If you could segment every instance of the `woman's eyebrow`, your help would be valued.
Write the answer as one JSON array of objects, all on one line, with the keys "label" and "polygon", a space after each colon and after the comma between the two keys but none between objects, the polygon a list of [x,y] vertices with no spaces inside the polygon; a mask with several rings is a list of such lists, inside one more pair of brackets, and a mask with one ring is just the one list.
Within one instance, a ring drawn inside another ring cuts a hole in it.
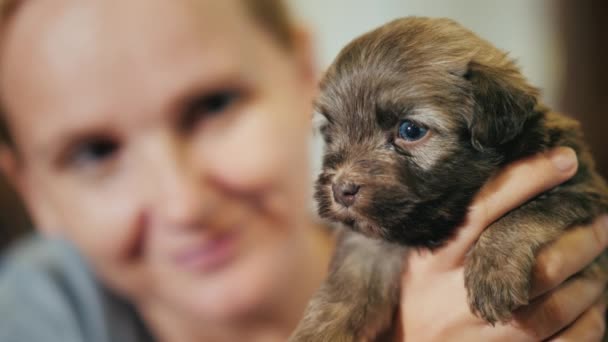
[{"label": "woman's eyebrow", "polygon": [[231,55],[221,56],[215,54],[212,56],[202,56],[193,60],[188,60],[181,66],[176,67],[174,71],[174,75],[182,75],[171,81],[172,85],[167,86],[164,100],[160,109],[164,112],[178,113],[184,109],[194,98],[198,97],[202,94],[220,90],[243,81],[247,74],[246,66],[237,58],[229,56]]}]

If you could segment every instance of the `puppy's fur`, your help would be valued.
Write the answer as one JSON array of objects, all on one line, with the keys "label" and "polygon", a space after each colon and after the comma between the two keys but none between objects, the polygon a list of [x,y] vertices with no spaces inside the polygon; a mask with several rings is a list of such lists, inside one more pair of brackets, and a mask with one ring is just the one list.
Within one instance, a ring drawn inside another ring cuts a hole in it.
[{"label": "puppy's fur", "polygon": [[[377,332],[389,326],[399,299],[399,284],[403,261],[408,248],[436,248],[448,240],[462,221],[474,196],[485,182],[507,163],[558,146],[570,146],[577,152],[580,167],[572,179],[507,214],[484,231],[468,255],[465,266],[465,282],[472,311],[490,323],[509,321],[513,310],[528,303],[530,276],[537,251],[573,225],[588,223],[602,213],[608,212],[608,192],[605,182],[596,174],[591,156],[582,141],[581,132],[576,122],[551,112],[539,103],[539,92],[526,81],[506,54],[449,19],[406,18],[391,22],[355,40],[343,49],[322,80],[318,109],[328,120],[322,131],[326,144],[322,172],[317,183],[316,196],[321,217],[342,223],[358,233],[343,231],[328,279],[311,303],[291,341],[356,341],[374,337]],[[418,142],[408,142],[398,136],[399,126],[406,119],[428,129],[428,134]],[[337,203],[331,186],[341,182],[359,186],[351,206]],[[606,257],[602,256],[580,276],[606,277]]]}]

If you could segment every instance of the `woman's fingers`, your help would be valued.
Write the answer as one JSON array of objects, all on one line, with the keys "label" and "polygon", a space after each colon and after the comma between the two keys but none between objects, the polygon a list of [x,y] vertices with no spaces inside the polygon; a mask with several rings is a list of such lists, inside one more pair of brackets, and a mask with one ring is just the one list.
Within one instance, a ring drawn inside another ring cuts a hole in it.
[{"label": "woman's fingers", "polygon": [[471,219],[484,226],[488,225],[508,212],[526,202],[532,198],[558,185],[572,177],[576,171],[578,164],[576,153],[570,148],[560,147],[550,151],[515,162],[509,165],[481,189],[472,206],[470,215]]},{"label": "woman's fingers", "polygon": [[575,152],[571,148],[560,147],[544,153],[517,161],[509,165],[486,184],[475,198],[465,222],[455,238],[444,247],[436,252],[436,256],[441,256],[436,259],[439,263],[447,263],[459,265],[467,252],[485,228],[508,212],[518,207],[534,197],[562,183],[570,178],[575,174],[578,165]]},{"label": "woman's fingers", "polygon": [[532,286],[530,292],[530,298],[534,298],[554,288],[574,274],[581,270],[588,265],[608,247],[608,217],[601,217],[592,224],[570,230],[553,243],[543,248],[537,257],[536,265],[532,274]]},{"label": "woman's fingers", "polygon": [[605,315],[606,317],[606,304],[601,301],[588,310],[581,316],[570,326],[549,339],[550,342],[568,342],[591,341],[602,341],[604,335],[606,330]]},{"label": "woman's fingers", "polygon": [[521,308],[515,311],[512,326],[529,334],[533,339],[538,341],[547,339],[571,324],[573,322],[600,299],[606,286],[606,281],[603,279],[596,279],[580,277],[576,277],[569,280],[553,291],[545,294],[536,299],[529,305]]}]

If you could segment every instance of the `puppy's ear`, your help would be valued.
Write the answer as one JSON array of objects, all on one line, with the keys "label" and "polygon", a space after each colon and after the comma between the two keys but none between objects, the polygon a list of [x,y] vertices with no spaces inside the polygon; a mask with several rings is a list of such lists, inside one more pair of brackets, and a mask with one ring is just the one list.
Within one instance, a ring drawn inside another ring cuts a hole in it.
[{"label": "puppy's ear", "polygon": [[535,107],[537,103],[538,90],[528,84],[517,69],[512,63],[501,67],[496,67],[485,65],[473,61],[469,63],[467,72],[463,75],[472,85],[472,92],[475,104],[473,116],[469,118],[469,127],[473,144],[476,149],[481,150],[488,148],[497,148],[512,141],[523,131],[524,123],[535,115]]}]

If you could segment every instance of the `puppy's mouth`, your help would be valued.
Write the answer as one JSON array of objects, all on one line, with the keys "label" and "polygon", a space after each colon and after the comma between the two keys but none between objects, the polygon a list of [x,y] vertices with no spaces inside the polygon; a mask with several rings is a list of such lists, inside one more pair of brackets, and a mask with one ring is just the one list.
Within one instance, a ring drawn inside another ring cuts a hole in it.
[{"label": "puppy's mouth", "polygon": [[377,211],[375,203],[378,190],[376,184],[361,176],[354,176],[350,174],[330,172],[326,171],[319,176],[316,185],[315,197],[318,208],[318,212],[321,217],[330,221],[341,223],[353,230],[373,238],[387,238],[389,233],[388,229],[376,217],[373,213]]},{"label": "puppy's mouth", "polygon": [[324,218],[341,223],[353,230],[373,238],[384,238],[386,231],[382,226],[370,219],[362,213],[359,205],[346,206],[331,199],[331,203],[326,210],[320,210],[320,215]]}]

